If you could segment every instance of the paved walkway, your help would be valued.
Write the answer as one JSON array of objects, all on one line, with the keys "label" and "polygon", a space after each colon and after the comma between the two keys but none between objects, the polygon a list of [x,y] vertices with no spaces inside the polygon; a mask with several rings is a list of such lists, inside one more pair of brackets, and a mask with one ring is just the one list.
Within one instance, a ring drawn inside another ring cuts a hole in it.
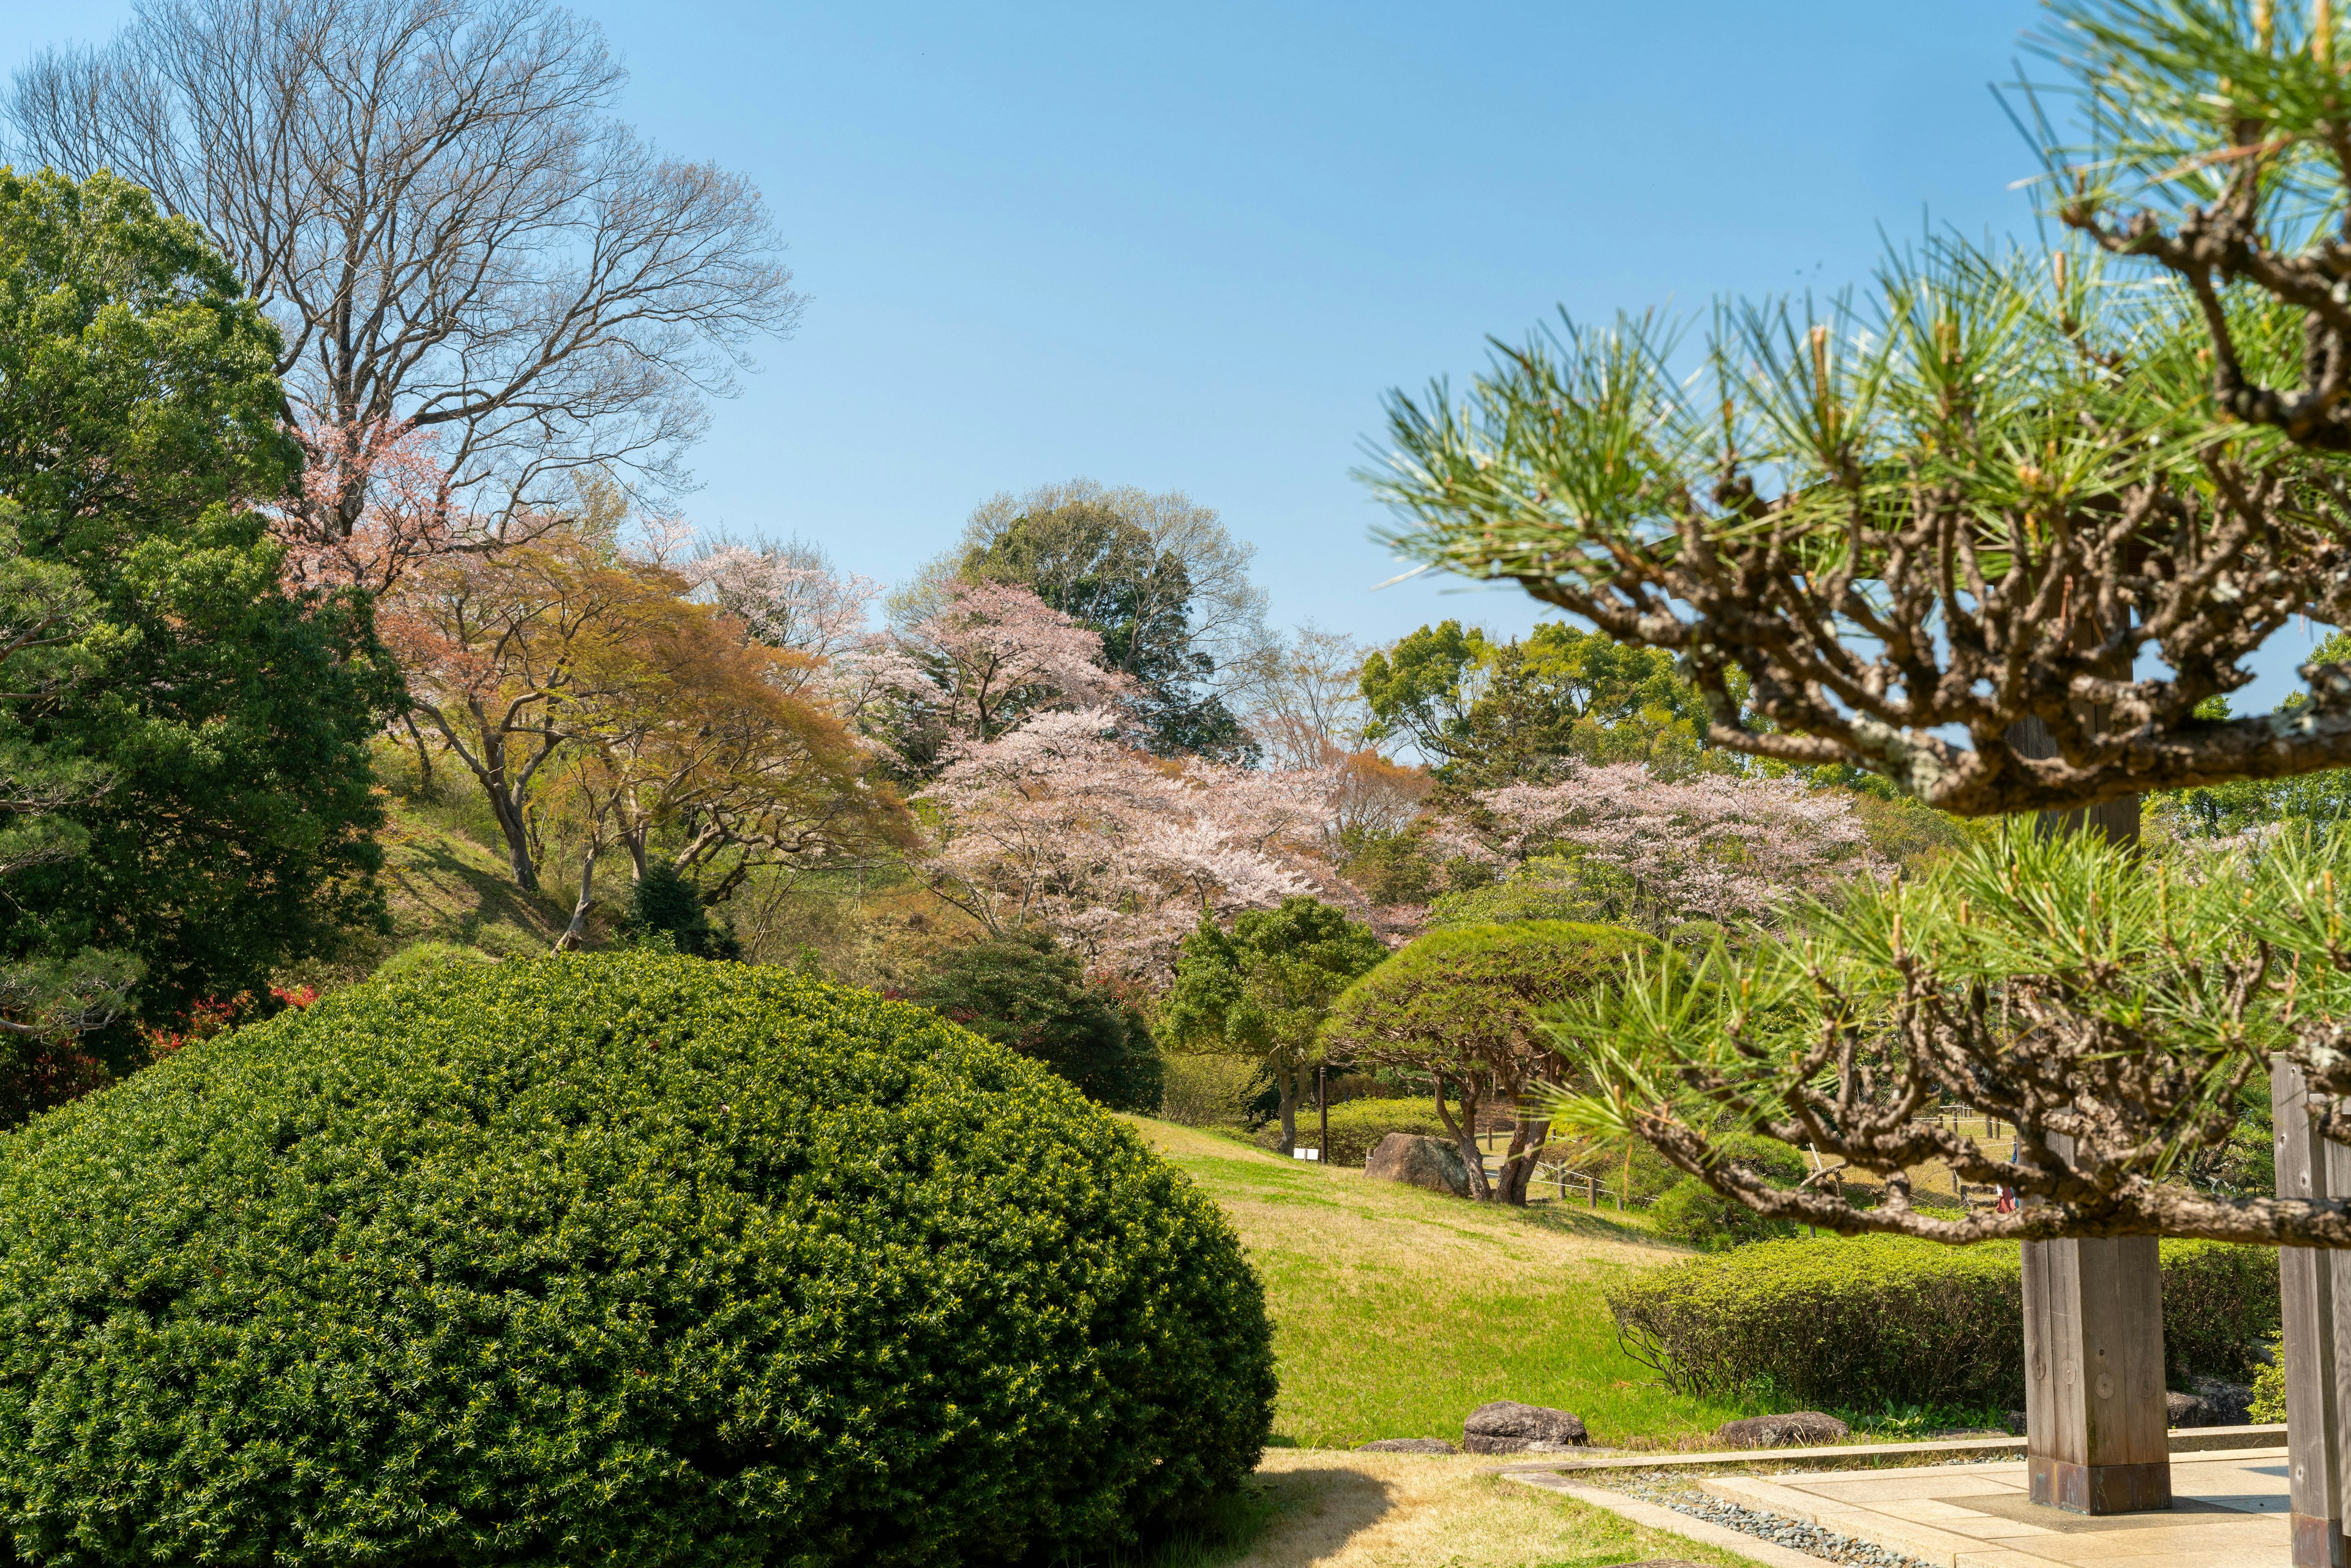
[{"label": "paved walkway", "polygon": [[2171,1463],[2175,1505],[2169,1512],[2097,1517],[2071,1515],[2028,1501],[2024,1463],[2008,1461],[1897,1470],[1841,1471],[1707,1478],[1699,1485],[1723,1500],[1806,1520],[1949,1568],[2283,1568],[2290,1562],[2287,1449],[2279,1448],[2210,1454],[2174,1454]]}]

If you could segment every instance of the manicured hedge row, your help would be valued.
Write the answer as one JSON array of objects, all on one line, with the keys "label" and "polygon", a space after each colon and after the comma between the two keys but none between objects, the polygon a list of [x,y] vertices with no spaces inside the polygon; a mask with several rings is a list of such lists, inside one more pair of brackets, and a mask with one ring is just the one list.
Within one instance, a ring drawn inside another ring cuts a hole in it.
[{"label": "manicured hedge row", "polygon": [[[1770,1241],[1630,1277],[1611,1287],[1607,1295],[1625,1346],[1683,1391],[1726,1395],[1752,1390],[1814,1407],[1873,1408],[1887,1404],[2016,1407],[2023,1397],[2020,1253],[2012,1243],[1955,1248],[1901,1238]],[[2197,1374],[2241,1379],[2280,1318],[2274,1252],[2196,1241],[2161,1242],[2168,1377],[2176,1385]]]},{"label": "manicured hedge row", "polygon": [[[1390,1133],[1400,1132],[1452,1140],[1430,1099],[1361,1099],[1332,1105],[1328,1112],[1331,1144],[1325,1161],[1360,1169],[1382,1139]],[[1320,1148],[1320,1121],[1311,1106],[1300,1112],[1296,1141],[1298,1146]],[[1262,1140],[1270,1148],[1275,1133],[1269,1133]]]},{"label": "manicured hedge row", "polygon": [[1247,1476],[1268,1432],[1275,1385],[1261,1291],[1215,1205],[1053,1073],[917,1009],[769,969],[674,957],[610,956],[421,968],[201,1044],[0,1142],[0,1532],[31,1563],[824,1565],[979,1563],[1095,1554]]}]

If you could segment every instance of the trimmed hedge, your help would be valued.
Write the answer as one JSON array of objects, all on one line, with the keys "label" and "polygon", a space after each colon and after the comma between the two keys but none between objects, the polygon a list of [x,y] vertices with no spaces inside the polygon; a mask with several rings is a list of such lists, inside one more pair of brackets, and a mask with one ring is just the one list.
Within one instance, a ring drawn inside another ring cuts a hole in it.
[{"label": "trimmed hedge", "polygon": [[1269,1430],[1275,1384],[1261,1291],[1217,1209],[1123,1127],[1044,1069],[914,1008],[770,969],[641,954],[419,968],[200,1044],[0,1143],[0,1518],[23,1561],[48,1563],[718,1564],[977,1563],[1101,1548],[1185,1513],[1251,1470]]},{"label": "trimmed hedge", "polygon": [[[1398,1132],[1453,1140],[1428,1097],[1408,1099],[1361,1099],[1332,1104],[1328,1111],[1331,1145],[1325,1163],[1361,1168],[1384,1135]],[[1311,1107],[1301,1107],[1295,1145],[1301,1147],[1320,1147],[1321,1124]],[[1261,1139],[1267,1147],[1274,1147],[1274,1137]]]},{"label": "trimmed hedge", "polygon": [[[1606,1292],[1625,1344],[1678,1390],[1724,1396],[1754,1391],[1800,1405],[1856,1408],[1895,1405],[2014,1407],[2023,1400],[2021,1262],[2013,1243],[1955,1248],[1904,1238],[1767,1241],[1622,1280]],[[2197,1375],[2242,1379],[2280,1318],[2274,1252],[2207,1242],[2161,1242],[2167,1378],[2176,1385]]]}]

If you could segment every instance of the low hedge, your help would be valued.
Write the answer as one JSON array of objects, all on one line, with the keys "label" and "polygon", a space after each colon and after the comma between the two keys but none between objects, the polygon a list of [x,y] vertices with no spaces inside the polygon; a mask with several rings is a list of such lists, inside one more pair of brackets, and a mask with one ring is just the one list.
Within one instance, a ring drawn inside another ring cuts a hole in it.
[{"label": "low hedge", "polygon": [[[1327,1163],[1362,1168],[1370,1154],[1388,1134],[1398,1132],[1453,1140],[1429,1098],[1409,1099],[1361,1099],[1336,1103],[1329,1107],[1330,1149],[1324,1157]],[[1321,1148],[1321,1123],[1311,1107],[1301,1107],[1295,1141],[1298,1147]],[[1277,1132],[1262,1139],[1270,1148]]]},{"label": "low hedge", "polygon": [[0,1141],[0,1529],[29,1563],[549,1564],[981,1563],[1093,1552],[1186,1512],[1251,1471],[1269,1430],[1275,1385],[1262,1293],[1219,1211],[1127,1130],[1045,1069],[914,1008],[771,969],[640,954],[419,967],[196,1046]]},{"label": "low hedge", "polygon": [[[2013,1243],[1955,1248],[1902,1237],[1769,1241],[1629,1277],[1609,1287],[1607,1297],[1625,1347],[1682,1392],[1726,1396],[1747,1393],[1817,1407],[1875,1408],[1889,1404],[2004,1409],[2021,1405],[2024,1391],[2020,1253]],[[2243,1379],[2280,1319],[2275,1258],[2269,1250],[2196,1241],[2161,1242],[2167,1377],[2176,1385],[2197,1375]]]}]

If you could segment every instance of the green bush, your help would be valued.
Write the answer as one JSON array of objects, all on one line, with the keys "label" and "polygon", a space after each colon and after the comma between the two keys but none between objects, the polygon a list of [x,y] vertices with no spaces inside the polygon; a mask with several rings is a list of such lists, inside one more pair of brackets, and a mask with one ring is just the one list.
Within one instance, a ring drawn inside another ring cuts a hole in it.
[{"label": "green bush", "polygon": [[955,946],[935,956],[906,989],[904,998],[1046,1066],[1110,1109],[1148,1113],[1157,1109],[1163,1098],[1163,1061],[1144,1020],[1106,988],[1087,982],[1078,958],[1055,948],[1049,938],[1031,935]]},{"label": "green bush", "polygon": [[[1770,1219],[1724,1197],[1696,1176],[1685,1176],[1656,1200],[1651,1209],[1653,1232],[1661,1238],[1712,1251],[1770,1239],[1794,1236],[1798,1228],[1787,1222]],[[1730,1134],[1718,1140],[1718,1145],[1732,1162],[1782,1186],[1794,1186],[1809,1173],[1805,1158],[1787,1144],[1750,1134]]]},{"label": "green bush", "polygon": [[1269,1429],[1274,1382],[1261,1291],[1219,1212],[1131,1133],[1044,1070],[917,1009],[763,967],[621,954],[423,968],[202,1043],[0,1144],[0,1521],[23,1561],[48,1563],[724,1564],[977,1563],[1103,1548],[1185,1513],[1250,1472]]},{"label": "green bush", "polygon": [[[1332,1105],[1329,1110],[1330,1150],[1324,1157],[1328,1164],[1362,1168],[1377,1145],[1392,1132],[1453,1140],[1429,1098],[1416,1098],[1409,1100],[1371,1099],[1353,1100]],[[1299,1112],[1297,1146],[1321,1148],[1321,1124],[1311,1108]],[[1274,1145],[1271,1136],[1261,1140],[1269,1148]]]},{"label": "green bush", "polygon": [[[1907,1238],[1768,1241],[1625,1279],[1609,1288],[1608,1299],[1626,1346],[1681,1391],[1726,1396],[1755,1391],[1800,1404],[1855,1408],[1896,1405],[2013,1407],[2023,1396],[2020,1258],[2012,1243],[1952,1248]],[[2273,1253],[2199,1241],[2161,1242],[2168,1379],[2176,1385],[2199,1375],[2241,1378],[2279,1319]]]}]

